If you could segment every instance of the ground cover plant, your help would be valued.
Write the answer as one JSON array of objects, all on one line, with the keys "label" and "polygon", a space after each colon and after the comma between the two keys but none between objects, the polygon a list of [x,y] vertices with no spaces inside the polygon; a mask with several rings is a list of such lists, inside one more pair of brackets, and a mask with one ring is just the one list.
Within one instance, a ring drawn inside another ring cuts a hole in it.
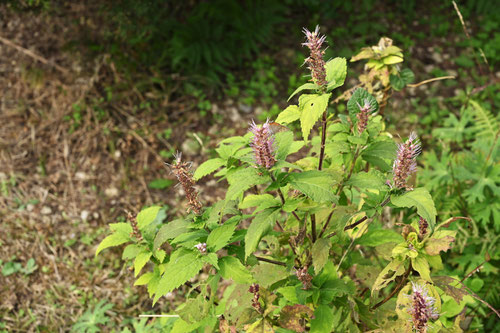
[{"label": "ground cover plant", "polygon": [[[305,61],[310,71],[312,81],[297,88],[288,100],[298,96],[298,104],[289,106],[278,115],[276,122],[251,123],[247,135],[229,137],[218,143],[217,157],[204,162],[192,173],[188,163],[179,152],[169,166],[181,185],[189,210],[188,216],[170,219],[160,205],[147,207],[136,215],[130,213],[127,221],[109,225],[112,233],[99,244],[96,255],[106,248],[126,244],[121,258],[130,261],[137,279],[134,285],[145,285],[154,303],[186,283],[189,287],[185,300],[175,311],[175,315],[164,325],[174,332],[203,331],[290,332],[372,331],[377,332],[460,332],[467,303],[485,302],[463,283],[465,278],[445,274],[441,254],[449,250],[458,231],[448,229],[453,222],[468,217],[442,215],[435,207],[433,196],[425,187],[412,185],[410,178],[417,170],[417,161],[423,148],[415,131],[398,144],[386,130],[379,104],[386,103],[389,88],[399,90],[412,81],[408,72],[395,65],[402,62],[402,51],[385,38],[377,45],[364,50],[353,61],[368,58],[369,75],[359,80],[369,90],[359,87],[343,95],[335,92],[344,84],[347,71],[347,60],[339,57],[324,61],[324,38],[317,28],[313,31],[304,30],[309,55]],[[196,181],[212,173],[228,184],[225,198],[210,206],[202,203],[194,186]],[[376,86],[378,81],[382,94],[372,95]],[[329,102],[335,93],[338,98],[332,108]],[[399,213],[396,223],[388,216]],[[342,100],[347,100],[346,107],[338,107]]]}]

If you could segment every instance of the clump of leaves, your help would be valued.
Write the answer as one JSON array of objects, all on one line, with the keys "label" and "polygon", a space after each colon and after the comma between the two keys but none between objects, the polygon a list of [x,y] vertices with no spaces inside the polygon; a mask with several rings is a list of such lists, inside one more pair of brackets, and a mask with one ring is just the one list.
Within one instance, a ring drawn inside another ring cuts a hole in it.
[{"label": "clump of leaves", "polygon": [[[397,148],[390,134],[386,132],[377,99],[365,89],[358,88],[347,102],[347,114],[338,114],[329,107],[330,99],[344,83],[347,71],[345,58],[335,58],[326,62],[322,59],[324,38],[316,31],[305,30],[310,55],[307,62],[312,73],[310,82],[298,87],[290,98],[300,93],[297,104],[288,106],[273,123],[252,124],[247,135],[223,139],[216,150],[218,157],[203,162],[192,175],[187,164],[177,155],[172,168],[176,173],[182,168],[182,177],[177,176],[184,189],[191,214],[163,223],[159,206],[145,208],[127,223],[110,224],[112,233],[98,247],[96,254],[109,247],[127,243],[122,256],[133,263],[137,285],[145,285],[154,303],[190,280],[191,288],[186,301],[174,311],[179,317],[172,328],[172,332],[213,331],[218,328],[222,331],[270,332],[288,330],[299,332],[356,332],[369,330],[399,332],[409,328],[422,332],[456,329],[456,325],[441,319],[441,301],[456,279],[447,280],[437,289],[435,276],[442,268],[441,253],[448,251],[456,236],[456,231],[446,229],[451,222],[438,223],[440,218],[430,192],[425,187],[414,187],[410,181],[421,148],[415,133]],[[209,207],[199,201],[194,182],[210,174],[228,183],[225,197]],[[413,303],[404,301],[412,282],[418,283],[419,300],[434,297],[432,316],[417,316]],[[405,216],[395,228],[393,218],[386,217],[393,209]],[[298,122],[301,133],[295,133],[286,126]],[[205,279],[198,275],[202,270],[207,274]],[[300,151],[302,158],[292,156]]]},{"label": "clump of leaves", "polygon": [[108,304],[105,300],[100,300],[92,309],[88,309],[82,316],[78,318],[77,322],[72,326],[72,332],[83,332],[88,333],[101,332],[102,328],[101,325],[105,325],[109,322],[110,318],[106,314],[113,306],[113,304]]}]

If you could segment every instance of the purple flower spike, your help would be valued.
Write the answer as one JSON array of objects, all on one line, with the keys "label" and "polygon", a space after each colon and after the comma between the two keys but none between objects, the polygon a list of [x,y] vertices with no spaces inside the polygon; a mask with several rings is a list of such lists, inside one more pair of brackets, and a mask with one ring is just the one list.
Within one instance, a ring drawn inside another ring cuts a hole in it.
[{"label": "purple flower spike", "polygon": [[265,124],[260,127],[253,122],[250,125],[250,130],[254,135],[251,145],[253,149],[255,156],[255,161],[257,165],[264,167],[268,169],[270,168],[275,164],[276,160],[274,156],[274,138],[269,127],[269,120],[267,120]]},{"label": "purple flower spike", "polygon": [[408,311],[412,317],[413,327],[417,332],[422,333],[427,332],[427,329],[429,320],[436,320],[439,318],[439,314],[434,306],[435,302],[435,298],[428,296],[428,293],[425,287],[421,285],[412,282],[412,289],[413,293],[407,296],[410,298],[411,303],[410,307]]},{"label": "purple flower spike", "polygon": [[365,98],[363,102],[365,103],[362,106],[358,103],[356,103],[360,111],[357,115],[356,114],[358,120],[357,124],[358,132],[359,134],[363,133],[367,126],[368,121],[370,114],[375,108],[371,104],[368,99],[369,98]]},{"label": "purple flower spike", "polygon": [[393,180],[395,187],[400,188],[404,188],[411,189],[407,184],[407,180],[409,176],[417,170],[416,158],[421,152],[421,146],[417,136],[415,132],[412,132],[406,142],[398,145],[397,157],[396,158],[393,165]]},{"label": "purple flower spike", "polygon": [[323,59],[324,51],[325,50],[321,50],[322,44],[326,41],[326,36],[319,36],[319,26],[316,26],[316,29],[312,32],[305,28],[303,30],[308,42],[302,43],[303,46],[307,46],[310,50],[310,55],[305,61],[308,65],[308,69],[310,69],[314,83],[322,87],[327,85],[325,63]]}]

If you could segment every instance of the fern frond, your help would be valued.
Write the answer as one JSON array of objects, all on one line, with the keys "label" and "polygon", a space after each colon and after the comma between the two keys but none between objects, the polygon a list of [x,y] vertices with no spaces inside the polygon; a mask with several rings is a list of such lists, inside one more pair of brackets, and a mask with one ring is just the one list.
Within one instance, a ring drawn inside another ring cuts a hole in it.
[{"label": "fern frond", "polygon": [[474,117],[476,124],[475,122],[474,128],[478,137],[490,138],[494,138],[497,134],[499,125],[499,122],[497,118],[491,114],[489,110],[484,109],[480,104],[473,100],[470,100],[470,104],[473,108],[468,108],[468,111],[471,112]]}]

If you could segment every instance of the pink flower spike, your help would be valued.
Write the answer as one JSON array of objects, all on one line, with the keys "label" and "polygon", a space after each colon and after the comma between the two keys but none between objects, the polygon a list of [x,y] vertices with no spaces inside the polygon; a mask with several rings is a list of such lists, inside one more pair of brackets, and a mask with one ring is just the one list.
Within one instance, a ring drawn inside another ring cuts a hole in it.
[{"label": "pink flower spike", "polygon": [[428,295],[427,289],[423,286],[412,282],[412,294],[408,296],[411,302],[410,307],[408,311],[412,317],[413,327],[417,332],[422,333],[427,332],[428,324],[429,320],[436,320],[439,318],[439,314],[434,306],[436,299]]},{"label": "pink flower spike", "polygon": [[313,81],[318,85],[323,87],[327,85],[326,76],[325,61],[323,60],[324,50],[321,49],[322,45],[326,41],[326,36],[319,36],[319,26],[317,26],[313,33],[308,30],[309,29],[304,28],[303,31],[307,39],[307,42],[302,43],[303,46],[307,46],[310,50],[310,56],[304,62],[308,64],[308,68],[310,69]]},{"label": "pink flower spike", "polygon": [[394,162],[393,167],[393,181],[396,188],[402,188],[411,189],[407,184],[407,180],[409,176],[417,170],[416,158],[421,152],[421,145],[417,136],[415,132],[412,132],[406,142],[398,145],[397,156]]},{"label": "pink flower spike", "polygon": [[268,169],[272,167],[275,164],[276,160],[274,156],[274,137],[269,127],[269,120],[264,124],[260,127],[253,122],[250,125],[250,130],[254,135],[252,141],[250,145],[253,149],[255,157],[255,161],[257,165],[264,167]]}]

